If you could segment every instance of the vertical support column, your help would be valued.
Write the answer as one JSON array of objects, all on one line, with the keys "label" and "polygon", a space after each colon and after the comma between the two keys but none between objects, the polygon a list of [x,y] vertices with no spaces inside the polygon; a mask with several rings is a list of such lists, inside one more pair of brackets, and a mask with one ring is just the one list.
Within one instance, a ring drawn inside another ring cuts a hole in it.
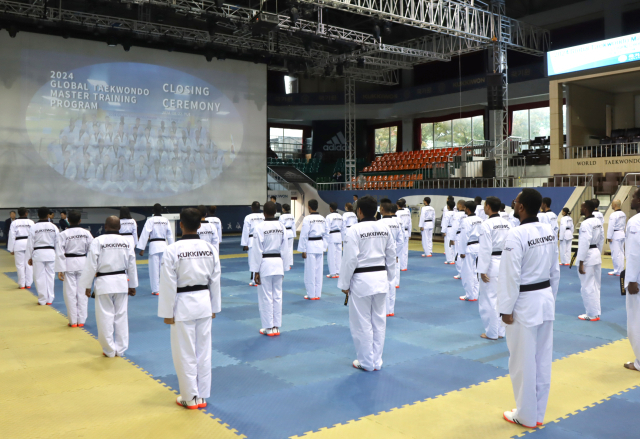
[{"label": "vertical support column", "polygon": [[496,177],[498,180],[498,184],[502,187],[506,186],[507,180],[509,173],[509,156],[511,152],[509,147],[508,102],[508,77],[507,54],[507,44],[511,40],[511,32],[509,20],[505,16],[505,4],[504,0],[492,0],[491,5],[492,12],[496,15],[495,31],[492,57],[493,67],[493,72],[502,74],[502,109],[493,110],[493,129],[494,153],[496,164]]},{"label": "vertical support column", "polygon": [[352,182],[353,178],[356,177],[356,134],[355,125],[356,121],[355,108],[355,79],[351,76],[347,74],[344,79],[345,93],[345,180],[348,184]]},{"label": "vertical support column", "polygon": [[563,125],[563,84],[558,81],[550,81],[549,97],[550,105],[550,171],[551,175],[559,174],[563,173],[561,160],[564,159],[563,144],[564,144]]}]

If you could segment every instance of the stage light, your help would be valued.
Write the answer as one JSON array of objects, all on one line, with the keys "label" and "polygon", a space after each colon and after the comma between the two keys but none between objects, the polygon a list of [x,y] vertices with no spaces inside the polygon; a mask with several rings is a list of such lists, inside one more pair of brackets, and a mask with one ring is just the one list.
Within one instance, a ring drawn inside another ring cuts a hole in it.
[{"label": "stage light", "polygon": [[7,30],[11,38],[15,38],[17,34],[19,31],[17,27],[12,25],[11,25],[7,27]]},{"label": "stage light", "polygon": [[212,17],[207,20],[207,29],[210,36],[214,36],[214,35],[216,32],[217,24],[217,20],[214,18]]},{"label": "stage light", "polygon": [[214,56],[213,52],[207,51],[204,55],[207,62],[211,62]]},{"label": "stage light", "polygon": [[357,67],[360,68],[364,68],[365,66],[365,62],[364,58],[358,58],[357,61]]},{"label": "stage light", "polygon": [[375,39],[379,42],[380,42],[381,38],[381,32],[380,27],[376,24],[375,23],[373,30],[373,35]]},{"label": "stage light", "polygon": [[291,7],[289,11],[289,15],[293,25],[295,26],[296,25],[299,18],[300,18],[300,14],[298,9],[294,6],[295,7]]},{"label": "stage light", "polygon": [[391,23],[387,21],[384,21],[383,24],[383,31],[386,36],[392,35],[391,34]]},{"label": "stage light", "polygon": [[107,35],[107,37],[106,42],[109,47],[114,47],[118,45],[117,39],[115,35]]},{"label": "stage light", "polygon": [[132,45],[130,41],[123,41],[122,44],[123,49],[125,52],[129,52],[130,50]]}]

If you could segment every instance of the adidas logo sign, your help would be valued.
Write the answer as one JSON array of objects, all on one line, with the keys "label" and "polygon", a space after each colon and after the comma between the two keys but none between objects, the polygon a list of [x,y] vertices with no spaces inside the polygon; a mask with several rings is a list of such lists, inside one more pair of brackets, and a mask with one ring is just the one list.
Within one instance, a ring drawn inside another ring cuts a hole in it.
[{"label": "adidas logo sign", "polygon": [[339,132],[330,140],[323,146],[323,151],[345,151],[346,140],[344,136],[343,132]]}]

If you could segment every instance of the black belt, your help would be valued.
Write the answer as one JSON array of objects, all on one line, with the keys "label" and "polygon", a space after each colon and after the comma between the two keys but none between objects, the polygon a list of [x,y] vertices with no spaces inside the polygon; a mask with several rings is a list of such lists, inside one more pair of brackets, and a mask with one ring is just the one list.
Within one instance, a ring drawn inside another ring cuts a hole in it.
[{"label": "black belt", "polygon": [[153,238],[149,240],[149,242],[160,241],[166,241],[166,239],[164,238]]},{"label": "black belt", "polygon": [[497,256],[502,254],[502,251],[494,251],[493,253],[492,251],[492,256]]},{"label": "black belt", "polygon": [[208,290],[208,285],[192,285],[194,286],[178,287],[177,289],[177,293],[193,292],[195,291]]},{"label": "black belt", "polygon": [[595,244],[591,244],[589,247],[589,249],[592,249],[597,248],[599,247]]},{"label": "black belt", "polygon": [[539,290],[547,288],[551,286],[550,281],[551,280],[548,280],[540,282],[534,284],[522,285],[520,285],[520,292],[526,292]]},{"label": "black belt", "polygon": [[349,228],[352,226],[350,225],[348,226],[346,227]]},{"label": "black belt", "polygon": [[456,235],[461,233],[461,231],[457,231]]},{"label": "black belt", "polygon": [[292,230],[292,227],[286,227],[287,230]]},{"label": "black belt", "polygon": [[250,238],[253,237],[253,234],[250,234],[249,236]]},{"label": "black belt", "polygon": [[424,222],[430,222],[434,221],[430,219],[428,220],[424,220]]},{"label": "black belt", "polygon": [[74,254],[68,253],[70,254],[65,253],[64,256],[68,258],[81,257],[85,257],[88,255],[84,254]]},{"label": "black belt", "polygon": [[55,247],[51,246],[42,246],[40,247],[34,247],[33,251],[37,250],[42,249],[48,249],[55,250]]},{"label": "black belt", "polygon": [[452,227],[451,225],[448,225],[447,228]]},{"label": "black belt", "polygon": [[567,227],[566,230],[572,230],[572,229]]},{"label": "black belt", "polygon": [[471,241],[473,242],[468,242],[467,245],[470,245],[479,244],[479,241]]},{"label": "black belt", "polygon": [[131,236],[134,234],[130,232],[128,233],[119,233],[119,235],[124,236]]},{"label": "black belt", "polygon": [[334,230],[330,231],[330,233],[338,233],[342,231],[339,230]]},{"label": "black belt", "polygon": [[320,237],[309,237],[308,240],[311,241],[321,240],[324,238]]},{"label": "black belt", "polygon": [[29,239],[28,238],[28,236],[18,236],[20,237],[16,237],[15,240]]},{"label": "black belt", "polygon": [[620,229],[618,230],[614,230],[614,232],[622,231],[624,230]]},{"label": "black belt", "polygon": [[126,274],[126,272],[125,270],[121,270],[121,271],[108,272],[104,273],[99,273],[101,272],[96,273],[96,277],[98,277],[114,275]]},{"label": "black belt", "polygon": [[265,258],[280,258],[281,256],[281,254],[279,253],[275,254],[263,254],[262,257]]},{"label": "black belt", "polygon": [[367,267],[361,267],[357,268],[354,270],[354,274],[358,273],[373,272],[382,271],[386,271],[386,266],[371,266]]}]

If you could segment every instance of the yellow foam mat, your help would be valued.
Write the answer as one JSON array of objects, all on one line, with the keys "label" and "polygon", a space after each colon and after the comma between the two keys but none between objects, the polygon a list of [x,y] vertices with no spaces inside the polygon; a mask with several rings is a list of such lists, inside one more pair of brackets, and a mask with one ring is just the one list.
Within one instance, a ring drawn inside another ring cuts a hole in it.
[{"label": "yellow foam mat", "polygon": [[[307,433],[304,437],[322,438],[380,437],[401,438],[417,438],[432,437],[452,439],[458,438],[491,439],[509,438],[529,430],[503,421],[502,413],[515,407],[510,378],[506,376],[486,382],[375,415],[371,415],[335,427]],[[597,403],[613,395],[640,384],[640,374],[623,368],[623,363],[634,357],[627,338],[553,362],[551,392],[545,422],[561,419],[579,410]]]},{"label": "yellow foam mat", "polygon": [[[36,305],[36,299],[29,291],[16,289],[16,284],[4,275],[0,275],[0,437],[5,438],[168,438],[191,437],[230,438],[243,437],[217,419],[200,410],[190,411],[175,405],[176,394],[124,358],[104,358],[99,344],[87,331],[66,327],[67,319],[50,307]],[[9,254],[0,256],[6,260]]]}]

